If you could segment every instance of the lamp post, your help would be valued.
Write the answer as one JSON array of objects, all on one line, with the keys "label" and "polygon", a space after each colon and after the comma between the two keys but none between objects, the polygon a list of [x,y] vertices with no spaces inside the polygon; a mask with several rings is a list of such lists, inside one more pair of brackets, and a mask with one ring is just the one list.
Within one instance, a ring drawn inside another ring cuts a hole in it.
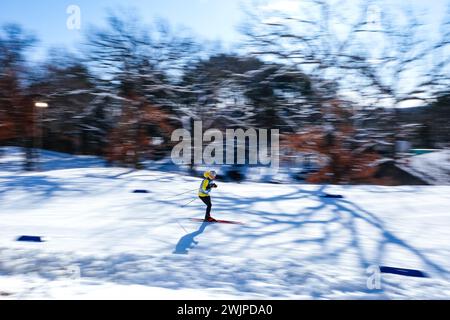
[{"label": "lamp post", "polygon": [[[39,124],[41,129],[39,137],[39,148],[42,149],[43,145],[43,110],[49,107],[48,103],[39,101],[37,103],[36,101],[34,105],[39,111]],[[37,120],[35,128],[35,129],[37,133]],[[42,152],[39,152],[39,156],[40,158],[40,153]]]},{"label": "lamp post", "polygon": [[36,102],[35,105],[36,107],[41,108],[48,108],[48,104],[44,102]]}]

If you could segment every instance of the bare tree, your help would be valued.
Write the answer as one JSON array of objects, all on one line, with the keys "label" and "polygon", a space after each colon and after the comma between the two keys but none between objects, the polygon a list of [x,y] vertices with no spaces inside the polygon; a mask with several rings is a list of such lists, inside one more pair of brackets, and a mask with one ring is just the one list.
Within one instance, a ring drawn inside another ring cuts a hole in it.
[{"label": "bare tree", "polygon": [[27,90],[29,83],[27,83],[26,53],[36,42],[36,38],[17,25],[9,24],[2,27],[0,31],[0,141],[15,141],[17,144],[26,147],[24,167],[28,170],[32,169],[33,165],[33,152],[34,140],[37,134],[35,129],[36,119],[34,112],[34,104]]},{"label": "bare tree", "polygon": [[389,114],[391,129],[397,128],[396,115],[397,108],[410,105],[413,101],[430,102],[442,88],[448,84],[449,48],[449,18],[448,14],[441,25],[439,37],[429,37],[429,24],[422,22],[417,13],[411,8],[399,11],[383,5],[381,1],[363,1],[357,8],[343,1],[333,1],[311,0],[302,2],[302,10],[289,14],[271,11],[257,10],[258,14],[249,14],[249,21],[243,29],[248,38],[247,46],[253,54],[294,66],[311,77],[315,103],[320,104],[332,98],[334,93],[329,87],[335,87],[339,98],[351,99],[361,112],[354,119],[359,120],[361,126],[366,126],[363,120],[381,116],[385,122]]},{"label": "bare tree", "polygon": [[[152,139],[148,141],[140,138],[148,130],[159,131],[161,137],[166,141],[170,139],[170,135],[161,127],[162,123],[158,121],[150,121],[152,112],[155,120],[164,114],[163,118],[169,121],[180,121],[177,97],[185,88],[180,88],[177,83],[184,65],[194,58],[199,47],[188,35],[176,34],[166,22],[160,21],[149,27],[145,27],[134,16],[111,16],[108,20],[109,24],[106,29],[96,29],[89,35],[87,56],[91,70],[100,77],[100,91],[94,94],[110,97],[113,101],[117,124],[110,142],[131,146],[133,141],[147,141],[142,144],[136,144],[136,148],[111,146],[112,149],[132,153],[132,162],[136,165],[143,154],[152,149],[151,145]],[[127,135],[116,133],[124,131],[126,127]]]}]

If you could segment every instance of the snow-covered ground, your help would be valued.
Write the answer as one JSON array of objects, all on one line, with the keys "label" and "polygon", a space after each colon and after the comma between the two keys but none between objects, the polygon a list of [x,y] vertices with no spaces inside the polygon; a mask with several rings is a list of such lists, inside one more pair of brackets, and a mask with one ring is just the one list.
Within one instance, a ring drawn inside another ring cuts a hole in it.
[{"label": "snow-covered ground", "polygon": [[[21,156],[19,148],[2,148],[5,152],[0,158],[0,299],[281,299],[450,299],[450,186],[394,187],[356,186],[279,185],[256,183],[219,183],[219,188],[213,191],[214,216],[223,219],[244,221],[246,225],[203,224],[190,221],[192,217],[203,218],[203,205],[198,199],[183,209],[184,204],[195,198],[195,191],[176,197],[175,195],[198,187],[200,180],[178,174],[170,174],[158,171],[134,171],[122,168],[105,168],[102,161],[89,157],[77,157],[45,152],[42,172],[26,173],[19,171]],[[381,274],[381,289],[370,289],[367,284],[370,274],[366,271],[372,264],[423,270],[430,278],[414,278],[397,275]],[[19,235],[35,235],[47,238],[43,243],[16,242]],[[329,199],[320,197],[324,192],[342,194],[344,199]],[[133,194],[134,189],[147,189],[149,194]]]}]

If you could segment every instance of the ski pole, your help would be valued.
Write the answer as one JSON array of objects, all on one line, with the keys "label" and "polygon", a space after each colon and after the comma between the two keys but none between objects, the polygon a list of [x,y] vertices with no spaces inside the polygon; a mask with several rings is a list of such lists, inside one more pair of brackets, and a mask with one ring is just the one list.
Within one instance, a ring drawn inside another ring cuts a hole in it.
[{"label": "ski pole", "polygon": [[194,199],[185,204],[186,205],[181,206],[181,208],[183,208],[187,206],[191,203],[195,201],[197,198],[194,198]]},{"label": "ski pole", "polygon": [[187,233],[188,233],[186,229],[183,227],[179,221],[177,221],[177,222],[182,229]]},{"label": "ski pole", "polygon": [[176,197],[186,194],[190,192],[192,192],[198,189],[196,188],[185,192],[183,192],[183,193],[171,196],[168,198],[167,199],[175,198]]}]

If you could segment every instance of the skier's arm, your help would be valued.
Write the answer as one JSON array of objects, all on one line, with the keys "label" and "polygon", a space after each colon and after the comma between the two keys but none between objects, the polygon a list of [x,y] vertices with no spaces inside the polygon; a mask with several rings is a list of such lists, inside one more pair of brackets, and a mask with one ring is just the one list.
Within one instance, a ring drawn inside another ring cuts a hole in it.
[{"label": "skier's arm", "polygon": [[202,191],[205,191],[203,192],[208,193],[211,189],[211,187],[208,180],[206,178],[203,182],[201,187]]}]

